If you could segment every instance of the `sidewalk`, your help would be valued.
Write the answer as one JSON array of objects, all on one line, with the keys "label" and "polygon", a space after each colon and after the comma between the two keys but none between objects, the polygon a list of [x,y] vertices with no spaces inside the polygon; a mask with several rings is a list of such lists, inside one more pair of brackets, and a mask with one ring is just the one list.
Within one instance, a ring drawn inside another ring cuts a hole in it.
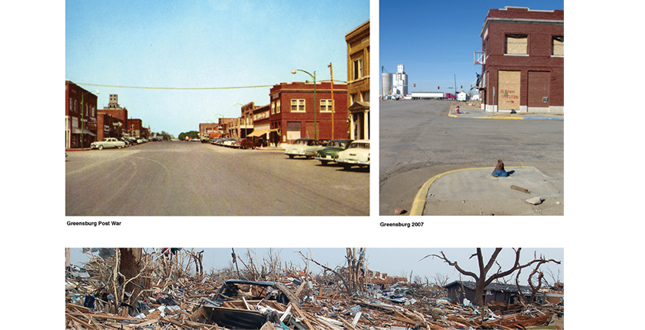
[{"label": "sidewalk", "polygon": [[[496,178],[491,175],[494,167],[474,168],[469,168],[450,171],[437,175],[426,182],[419,191],[414,201],[410,215],[564,215],[564,178],[549,177],[534,167],[507,166],[506,171],[516,171],[507,178]],[[525,201],[536,197],[544,199],[539,205],[533,205]],[[511,186],[519,186],[520,190],[511,188]],[[523,192],[521,188],[529,190],[530,193]]]},{"label": "sidewalk", "polygon": [[564,114],[536,113],[519,112],[512,114],[509,112],[487,112],[481,109],[475,109],[465,104],[458,104],[460,107],[460,114],[456,113],[455,105],[453,104],[450,109],[448,115],[449,117],[458,118],[492,119],[529,120],[564,120]]}]

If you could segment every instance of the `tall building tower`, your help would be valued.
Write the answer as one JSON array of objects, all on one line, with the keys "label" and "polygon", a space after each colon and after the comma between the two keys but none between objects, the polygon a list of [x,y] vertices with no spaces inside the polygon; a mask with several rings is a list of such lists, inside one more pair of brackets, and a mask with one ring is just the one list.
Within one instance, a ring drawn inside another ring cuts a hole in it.
[{"label": "tall building tower", "polygon": [[397,67],[397,73],[393,77],[393,81],[392,94],[408,95],[408,77],[404,70],[404,65],[400,63]]}]

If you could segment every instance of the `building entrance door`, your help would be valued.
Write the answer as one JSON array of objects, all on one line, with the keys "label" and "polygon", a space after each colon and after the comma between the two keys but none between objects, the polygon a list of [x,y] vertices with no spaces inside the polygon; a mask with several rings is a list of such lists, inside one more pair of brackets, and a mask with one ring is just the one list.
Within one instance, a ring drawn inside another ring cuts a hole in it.
[{"label": "building entrance door", "polygon": [[290,143],[300,138],[301,138],[301,122],[297,121],[299,122],[287,122],[287,133],[286,137],[289,143]]},{"label": "building entrance door", "polygon": [[528,74],[528,112],[548,112],[550,104],[550,72],[544,72],[530,71]]},{"label": "building entrance door", "polygon": [[521,71],[504,71],[500,70],[498,73],[498,111],[509,111],[513,110],[518,111],[520,110],[520,89]]}]

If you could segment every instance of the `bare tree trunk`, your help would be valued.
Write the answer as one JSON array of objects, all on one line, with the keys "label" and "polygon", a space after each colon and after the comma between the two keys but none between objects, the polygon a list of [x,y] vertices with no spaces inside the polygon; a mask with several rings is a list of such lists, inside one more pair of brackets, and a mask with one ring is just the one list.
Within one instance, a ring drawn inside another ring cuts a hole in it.
[{"label": "bare tree trunk", "polygon": [[[512,274],[516,271],[530,266],[537,263],[536,269],[544,263],[553,262],[559,264],[561,263],[553,259],[546,259],[541,255],[539,259],[535,255],[533,260],[525,264],[520,264],[520,256],[522,248],[513,249],[515,253],[515,260],[513,266],[506,271],[502,271],[501,266],[495,261],[503,248],[496,248],[487,262],[484,262],[483,254],[481,248],[477,248],[476,253],[469,258],[477,257],[479,267],[479,274],[462,269],[456,261],[450,261],[442,250],[440,255],[433,254],[425,256],[422,260],[428,257],[437,257],[453,267],[462,274],[474,278],[476,283],[476,287],[475,304],[482,306],[485,302],[484,295],[485,288],[494,281]],[[498,270],[493,275],[487,275],[495,263],[498,265]]]},{"label": "bare tree trunk", "polygon": [[[125,277],[125,281],[127,281],[138,276],[142,268],[142,248],[120,248],[121,260],[119,270],[121,274]],[[141,285],[141,279],[138,278],[126,284],[124,289],[128,292],[132,293],[131,297],[134,299],[139,296],[142,290]],[[124,298],[125,301],[132,306],[135,302]]]}]

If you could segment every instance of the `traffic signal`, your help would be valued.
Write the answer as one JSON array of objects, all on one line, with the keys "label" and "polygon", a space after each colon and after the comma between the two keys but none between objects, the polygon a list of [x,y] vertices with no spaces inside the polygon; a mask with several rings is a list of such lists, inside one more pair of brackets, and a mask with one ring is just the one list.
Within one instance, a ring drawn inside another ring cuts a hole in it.
[{"label": "traffic signal", "polygon": [[438,86],[438,89],[440,89],[440,86]]}]

